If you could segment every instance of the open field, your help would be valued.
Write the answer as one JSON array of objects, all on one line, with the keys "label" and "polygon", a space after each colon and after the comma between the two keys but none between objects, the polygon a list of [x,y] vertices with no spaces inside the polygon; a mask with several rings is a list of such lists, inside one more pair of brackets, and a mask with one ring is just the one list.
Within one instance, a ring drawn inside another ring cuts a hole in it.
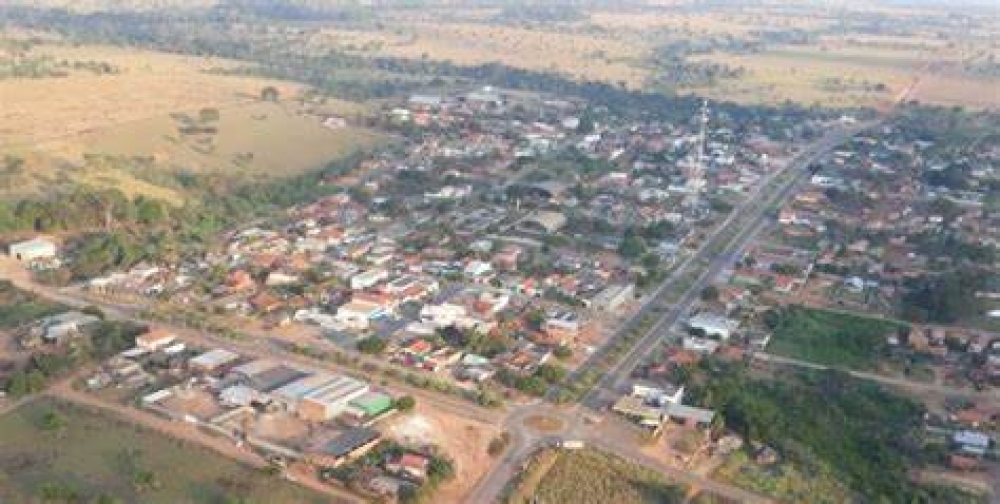
[{"label": "open field", "polygon": [[104,495],[126,502],[169,503],[215,503],[232,501],[270,503],[321,503],[324,499],[308,491],[200,448],[164,437],[123,421],[70,404],[42,398],[23,406],[0,418],[0,501],[13,503],[51,501],[91,502]]},{"label": "open field", "polygon": [[875,368],[879,357],[887,347],[886,337],[896,332],[903,326],[887,321],[795,306],[789,306],[781,310],[771,343],[767,349],[772,353],[824,365],[837,366],[860,370],[869,370]]},{"label": "open field", "polygon": [[[140,194],[177,204],[185,198],[181,191],[162,176],[176,171],[213,172],[246,180],[292,175],[320,167],[355,150],[370,147],[382,137],[372,131],[354,127],[331,129],[320,124],[324,115],[341,115],[350,119],[367,111],[362,105],[331,100],[306,106],[292,100],[303,89],[300,85],[260,79],[217,75],[206,72],[234,64],[230,61],[105,47],[77,47],[47,45],[33,48],[30,53],[48,55],[58,59],[86,59],[108,63],[121,72],[107,75],[73,74],[63,77],[0,80],[0,93],[5,99],[0,115],[0,156],[12,156],[24,162],[16,172],[4,172],[1,191],[18,196],[41,192],[69,182],[116,188],[131,196]],[[283,101],[279,103],[260,102],[261,89],[274,85]],[[192,125],[208,129],[192,133],[184,128]],[[207,121],[200,118],[204,110],[213,116]]]},{"label": "open field", "polygon": [[716,479],[775,498],[785,503],[820,504],[831,504],[850,501],[850,492],[834,474],[826,468],[818,467],[805,469],[787,461],[773,466],[762,466],[754,463],[743,450],[731,454],[712,476]]},{"label": "open field", "polygon": [[[507,502],[517,504],[524,502],[597,504],[613,502],[623,504],[656,503],[663,504],[683,501],[684,494],[681,488],[670,484],[654,471],[630,463],[614,456],[590,449],[554,451],[544,450],[536,456],[519,483],[533,487],[531,491],[523,492],[516,488]],[[525,496],[530,496],[530,500],[523,500]]]},{"label": "open field", "polygon": [[487,447],[490,441],[500,433],[500,427],[472,421],[441,412],[433,408],[425,408],[419,404],[413,414],[397,417],[388,422],[387,431],[392,437],[398,439],[405,444],[436,444],[453,458],[456,478],[442,484],[435,496],[435,502],[462,502],[477,483],[496,463],[487,453]]},{"label": "open field", "polygon": [[429,23],[404,23],[391,30],[379,31],[324,30],[311,41],[321,47],[331,44],[354,53],[385,55],[407,58],[447,61],[462,65],[471,65],[496,62],[519,68],[542,71],[552,71],[573,77],[626,83],[631,87],[640,87],[646,75],[638,65],[649,49],[648,45],[625,34],[610,34],[586,30],[566,31],[551,31],[508,26],[465,23],[441,24]]}]

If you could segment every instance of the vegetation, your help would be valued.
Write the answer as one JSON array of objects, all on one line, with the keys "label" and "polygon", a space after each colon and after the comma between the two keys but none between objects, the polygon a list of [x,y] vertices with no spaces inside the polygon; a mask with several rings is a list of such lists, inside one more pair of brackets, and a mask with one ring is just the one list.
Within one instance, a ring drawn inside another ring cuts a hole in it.
[{"label": "vegetation", "polygon": [[774,353],[819,364],[857,369],[870,369],[874,367],[879,357],[887,351],[888,345],[886,337],[900,331],[906,331],[906,326],[885,320],[797,306],[789,306],[771,312],[765,317],[765,321],[774,333],[769,349]]},{"label": "vegetation", "polygon": [[984,302],[976,293],[984,288],[987,277],[980,272],[972,269],[965,269],[933,275],[924,276],[915,280],[901,300],[901,313],[904,317],[920,322],[951,323],[979,315],[983,310]]},{"label": "vegetation", "polygon": [[751,440],[775,447],[783,459],[803,470],[828,471],[852,492],[862,496],[865,502],[927,502],[924,491],[909,484],[908,471],[921,466],[925,458],[921,442],[923,410],[916,403],[886,391],[874,384],[852,378],[840,372],[787,372],[768,380],[751,377],[744,364],[723,364],[708,360],[700,370],[706,374],[692,378],[690,390],[692,400],[716,409],[723,417],[726,427]]},{"label": "vegetation", "polygon": [[325,498],[303,488],[273,477],[202,448],[169,438],[95,411],[48,399],[43,399],[24,405],[0,418],[0,468],[0,502],[135,502],[171,504],[181,502],[212,504],[227,502],[264,503],[280,502],[315,503],[328,502]]},{"label": "vegetation", "polygon": [[64,306],[44,300],[30,293],[18,289],[10,282],[6,280],[0,280],[0,329],[11,329],[47,316],[55,314],[65,310]]},{"label": "vegetation", "polygon": [[8,377],[3,389],[13,397],[20,397],[40,391],[51,381],[65,375],[81,365],[96,360],[100,360],[134,346],[135,337],[143,331],[142,327],[128,322],[110,321],[101,321],[96,328],[90,330],[90,340],[80,340],[57,352],[41,352],[33,354],[23,366]]},{"label": "vegetation", "polygon": [[610,503],[632,504],[649,503],[678,503],[683,501],[683,489],[666,481],[655,471],[629,462],[614,456],[590,449],[557,452],[557,458],[550,466],[544,464],[545,474],[536,477],[537,487],[530,493],[529,500],[518,501],[518,491],[507,501],[511,504],[520,504],[524,502],[569,502],[585,504]]}]

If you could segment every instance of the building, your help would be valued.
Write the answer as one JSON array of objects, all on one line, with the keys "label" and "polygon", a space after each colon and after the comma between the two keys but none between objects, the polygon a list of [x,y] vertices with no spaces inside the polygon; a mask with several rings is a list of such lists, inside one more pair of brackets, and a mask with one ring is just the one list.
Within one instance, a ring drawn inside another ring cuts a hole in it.
[{"label": "building", "polygon": [[321,373],[314,375],[308,376],[287,384],[276,390],[272,394],[275,399],[282,402],[290,409],[296,411],[299,416],[306,420],[320,422],[328,420],[337,416],[346,411],[351,401],[365,395],[369,390],[369,385],[359,380],[345,376]]},{"label": "building", "polygon": [[598,293],[591,301],[591,306],[597,309],[607,311],[616,311],[623,305],[634,298],[634,284],[615,284],[607,287]]},{"label": "building", "polygon": [[632,396],[641,397],[645,402],[662,407],[668,403],[679,404],[682,402],[684,394],[684,386],[666,385],[661,385],[643,381],[637,381],[632,384]]},{"label": "building", "polygon": [[360,330],[364,330],[368,329],[371,321],[377,318],[387,315],[388,311],[380,304],[375,302],[359,299],[355,299],[339,307],[334,317],[337,322],[350,329]]},{"label": "building", "polygon": [[203,353],[190,359],[188,365],[193,370],[201,372],[212,372],[234,363],[238,360],[240,356],[233,352],[223,349],[214,349]]},{"label": "building", "polygon": [[518,227],[526,232],[537,233],[551,234],[556,232],[566,225],[567,219],[563,214],[559,212],[538,210],[534,212],[526,217],[520,222]]},{"label": "building", "polygon": [[41,237],[37,237],[30,240],[14,243],[9,246],[8,250],[11,257],[19,261],[30,262],[40,260],[55,259],[57,252],[57,247],[53,242]]},{"label": "building", "polygon": [[347,411],[355,416],[365,418],[371,418],[379,416],[392,408],[393,403],[392,398],[385,394],[377,392],[368,392],[360,396],[349,401]]},{"label": "building", "polygon": [[269,393],[304,377],[308,376],[308,373],[265,359],[259,359],[234,368],[230,374],[237,380],[258,391]]},{"label": "building", "polygon": [[176,340],[176,336],[164,329],[159,328],[149,330],[145,333],[136,337],[135,345],[138,348],[151,352],[159,350],[168,346]]},{"label": "building", "polygon": [[985,455],[989,448],[990,444],[990,437],[986,434],[981,432],[969,430],[961,430],[954,433],[952,439],[953,444],[963,453],[980,457]]},{"label": "building", "polygon": [[383,281],[388,279],[389,275],[387,271],[382,269],[373,269],[361,272],[355,275],[350,278],[350,288],[353,290],[361,290],[373,287],[374,286]]},{"label": "building", "polygon": [[548,316],[542,325],[542,332],[557,344],[564,344],[576,338],[580,331],[581,327],[580,317],[576,313],[568,311],[554,313]]},{"label": "building", "polygon": [[429,457],[414,453],[406,452],[393,457],[386,461],[385,466],[386,470],[392,473],[411,480],[422,481],[426,479],[430,461]]},{"label": "building", "polygon": [[703,332],[705,336],[718,338],[724,340],[728,340],[739,326],[738,322],[727,318],[723,316],[707,312],[700,312],[692,317],[686,322],[689,329]]},{"label": "building", "polygon": [[48,317],[40,321],[36,326],[36,330],[39,331],[43,339],[51,343],[61,343],[71,338],[81,334],[86,328],[95,324],[99,323],[101,319],[95,316],[76,311],[70,311]]},{"label": "building", "polygon": [[380,438],[380,433],[376,430],[365,428],[355,428],[342,433],[319,448],[309,455],[310,460],[315,464],[324,467],[336,467],[365,453],[376,445]]}]

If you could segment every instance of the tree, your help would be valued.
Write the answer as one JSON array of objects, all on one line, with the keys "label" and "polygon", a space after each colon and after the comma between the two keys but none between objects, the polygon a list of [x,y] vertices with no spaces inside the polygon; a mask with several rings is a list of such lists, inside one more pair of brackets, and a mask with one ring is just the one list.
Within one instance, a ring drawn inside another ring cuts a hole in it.
[{"label": "tree", "polygon": [[572,355],[572,350],[568,346],[564,345],[559,345],[553,349],[553,354],[557,359],[564,360],[569,359]]},{"label": "tree", "polygon": [[411,411],[415,408],[416,404],[416,400],[412,396],[406,395],[399,398],[395,400],[394,405],[396,409],[402,412],[407,412]]},{"label": "tree", "polygon": [[717,287],[713,285],[710,285],[701,290],[700,296],[703,301],[709,302],[713,302],[719,300],[719,291]]},{"label": "tree", "polygon": [[374,336],[362,339],[357,344],[357,349],[363,353],[373,355],[379,355],[383,353],[387,347],[388,344],[386,340]]},{"label": "tree", "polygon": [[630,229],[624,233],[623,239],[619,247],[618,252],[623,256],[630,259],[640,258],[646,252],[646,246],[643,240],[634,230]]},{"label": "tree", "polygon": [[278,89],[273,86],[266,86],[261,91],[261,101],[277,102],[279,98],[279,93]]}]

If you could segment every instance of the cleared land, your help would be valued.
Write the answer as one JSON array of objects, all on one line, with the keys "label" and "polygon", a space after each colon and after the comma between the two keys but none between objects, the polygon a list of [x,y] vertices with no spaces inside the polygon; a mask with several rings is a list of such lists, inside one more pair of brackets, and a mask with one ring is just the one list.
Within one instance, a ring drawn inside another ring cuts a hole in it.
[{"label": "cleared land", "polygon": [[[23,161],[20,167],[3,173],[0,194],[23,196],[46,192],[57,186],[73,183],[116,188],[131,196],[140,194],[177,204],[186,196],[169,174],[181,171],[215,173],[244,180],[286,176],[318,168],[355,150],[369,148],[383,138],[373,131],[357,127],[329,128],[321,123],[323,116],[338,115],[351,119],[367,110],[361,105],[335,101],[304,104],[293,99],[304,89],[299,85],[261,79],[217,75],[208,72],[235,64],[225,60],[177,56],[152,52],[101,47],[38,46],[30,52],[70,60],[87,58],[112,65],[119,73],[100,75],[76,72],[64,77],[0,80],[0,95],[5,99],[0,114],[0,157],[11,156]],[[278,103],[260,101],[262,88],[274,86],[283,100]]]},{"label": "cleared land", "polygon": [[824,365],[844,367],[861,370],[875,369],[879,358],[888,346],[886,338],[905,326],[888,321],[798,306],[788,306],[781,310],[768,351],[784,356]]},{"label": "cleared land", "polygon": [[614,456],[590,449],[553,452],[545,449],[534,457],[518,483],[531,487],[517,488],[506,501],[511,504],[520,504],[524,502],[599,504],[614,502],[620,504],[657,503],[661,504],[682,502],[685,496],[681,487],[670,484],[654,471],[633,464]]},{"label": "cleared land", "polygon": [[51,501],[90,502],[104,496],[127,502],[168,503],[212,503],[236,501],[267,503],[323,503],[325,499],[311,492],[200,448],[167,438],[120,420],[66,403],[43,399],[27,404],[0,418],[0,501],[13,503]]}]

